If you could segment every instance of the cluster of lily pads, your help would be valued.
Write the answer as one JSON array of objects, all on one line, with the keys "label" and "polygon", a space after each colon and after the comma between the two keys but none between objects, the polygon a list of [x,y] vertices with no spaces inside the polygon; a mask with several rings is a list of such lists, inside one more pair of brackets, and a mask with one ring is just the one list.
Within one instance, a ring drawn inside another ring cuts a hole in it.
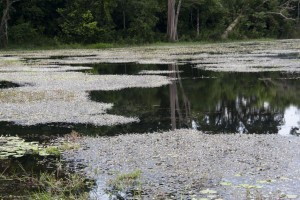
[{"label": "cluster of lily pads", "polygon": [[39,147],[38,143],[34,142],[25,142],[25,140],[18,137],[0,137],[0,159],[5,159],[9,157],[16,157],[16,158],[24,156],[27,153],[32,152],[30,153],[37,152],[38,152],[39,148]]},{"label": "cluster of lily pads", "polygon": [[60,148],[56,146],[52,146],[44,147],[37,142],[27,142],[23,139],[19,137],[9,137],[1,136],[0,139],[0,160],[3,159],[7,159],[12,157],[15,158],[19,158],[24,156],[25,155],[31,155],[48,156],[52,155],[53,156],[59,156],[60,154]]}]

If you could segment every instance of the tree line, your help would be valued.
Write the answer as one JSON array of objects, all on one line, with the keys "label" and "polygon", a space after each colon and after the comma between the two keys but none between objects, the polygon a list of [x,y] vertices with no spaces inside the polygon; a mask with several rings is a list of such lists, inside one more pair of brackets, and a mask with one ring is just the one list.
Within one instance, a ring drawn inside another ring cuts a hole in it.
[{"label": "tree line", "polygon": [[300,29],[298,25],[300,9],[300,0],[163,0],[47,0],[0,0],[1,21],[0,30],[1,47],[5,47],[9,44],[15,44],[19,45],[31,43],[40,44],[69,43],[146,43],[160,41],[196,41],[203,40],[259,38],[265,37],[272,38],[291,38],[300,36]]}]

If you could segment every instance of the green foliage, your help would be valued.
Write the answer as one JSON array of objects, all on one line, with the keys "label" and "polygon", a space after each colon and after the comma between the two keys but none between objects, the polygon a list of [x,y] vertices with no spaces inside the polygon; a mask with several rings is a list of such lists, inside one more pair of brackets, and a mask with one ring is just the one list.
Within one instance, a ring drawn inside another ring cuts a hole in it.
[{"label": "green foliage", "polygon": [[83,176],[76,174],[72,174],[65,178],[57,178],[55,174],[43,173],[40,176],[36,181],[38,183],[39,187],[39,192],[33,193],[30,197],[29,199],[41,200],[44,199],[46,200],[51,199],[77,199],[81,200],[88,199],[89,194],[85,191],[87,187],[88,182],[86,180]]},{"label": "green foliage", "polygon": [[140,170],[136,170],[130,173],[126,173],[117,175],[115,179],[113,179],[109,180],[108,184],[109,188],[106,192],[111,196],[115,195],[116,196],[120,196],[119,194],[124,192],[128,192],[130,189],[133,194],[134,197],[142,195],[141,194],[141,181],[139,180],[141,177],[142,173]]},{"label": "green foliage", "polygon": [[155,27],[158,21],[158,19],[155,15],[155,14],[158,10],[157,2],[153,1],[143,0],[135,0],[137,1],[133,1],[132,8],[136,11],[132,17],[132,21],[130,23],[130,27],[128,30],[129,34],[134,36],[133,37],[136,41],[147,42],[153,42],[155,37]]},{"label": "green foliage", "polygon": [[16,44],[28,43],[33,41],[35,41],[33,40],[40,36],[39,35],[36,29],[32,26],[30,22],[25,22],[27,23],[22,23],[11,27],[9,31],[9,33],[11,36],[11,41]]},{"label": "green foliage", "polygon": [[96,1],[78,0],[76,1],[71,1],[67,3],[65,8],[58,8],[57,10],[61,17],[63,18],[59,19],[62,21],[59,26],[61,27],[61,35],[64,40],[68,42],[74,42],[93,43],[101,41],[111,41],[113,38],[114,32],[112,28],[114,27],[112,20],[111,13],[111,9],[114,4],[109,1],[102,1],[100,2]]},{"label": "green foliage", "polygon": [[[165,40],[167,19],[166,15],[167,9],[166,1],[152,0],[76,0],[71,1],[63,0],[46,0],[42,1],[38,0],[23,0],[14,4],[10,12],[9,29],[9,36],[10,44],[15,45],[25,45],[30,46],[46,45],[51,46],[55,45],[70,44],[115,43],[119,44],[130,43],[140,43],[159,42]],[[229,35],[230,39],[257,38],[283,38],[300,37],[300,31],[297,21],[288,20],[277,14],[282,11],[280,5],[286,1],[278,0],[265,1],[263,0],[184,0],[180,11],[178,28],[180,40],[185,41],[214,40],[218,40],[230,24],[241,14],[243,15],[242,19]],[[285,17],[298,18],[297,6],[297,2],[290,5],[289,9],[282,10]],[[0,8],[1,14],[3,9],[1,3]]]}]

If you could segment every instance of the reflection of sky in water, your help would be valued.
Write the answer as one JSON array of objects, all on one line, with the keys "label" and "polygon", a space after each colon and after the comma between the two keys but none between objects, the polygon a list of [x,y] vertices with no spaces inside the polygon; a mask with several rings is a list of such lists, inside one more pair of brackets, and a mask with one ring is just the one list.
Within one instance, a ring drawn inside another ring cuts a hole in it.
[{"label": "reflection of sky in water", "polygon": [[278,134],[286,136],[289,135],[293,128],[298,128],[298,131],[296,132],[299,132],[300,124],[300,110],[298,107],[291,105],[285,110],[284,115],[284,124],[278,128],[280,129],[278,133]]}]

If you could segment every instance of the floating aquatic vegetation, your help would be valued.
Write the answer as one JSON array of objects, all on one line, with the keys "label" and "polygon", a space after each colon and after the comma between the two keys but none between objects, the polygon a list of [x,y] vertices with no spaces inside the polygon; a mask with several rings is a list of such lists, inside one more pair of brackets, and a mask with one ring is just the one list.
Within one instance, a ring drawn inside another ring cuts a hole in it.
[{"label": "floating aquatic vegetation", "polygon": [[[99,103],[90,101],[86,91],[99,90],[118,90],[123,88],[138,87],[156,87],[170,83],[167,77],[159,76],[137,76],[115,75],[109,75],[105,76],[86,74],[79,72],[60,72],[46,71],[42,68],[32,72],[7,72],[0,75],[0,80],[9,81],[22,85],[24,87],[2,90],[0,90],[0,121],[14,122],[23,125],[31,125],[53,123],[57,122],[102,125],[112,125],[136,122],[140,121],[134,117],[126,117],[106,114],[107,110],[112,108],[113,104]],[[66,70],[63,65],[62,69]]]},{"label": "floating aquatic vegetation", "polygon": [[130,118],[114,115],[106,114],[106,110],[110,109],[112,106],[112,104],[99,103],[89,101],[85,102],[75,101],[71,103],[62,101],[42,101],[44,102],[20,103],[15,104],[13,103],[5,103],[1,105],[0,110],[0,121],[12,121],[17,124],[24,125],[28,126],[38,124],[57,123],[61,122],[72,123],[87,124],[89,123],[97,125],[110,125],[126,123],[138,122],[138,118]]},{"label": "floating aquatic vegetation", "polygon": [[232,186],[232,183],[230,182],[220,182],[220,185],[225,186]]},{"label": "floating aquatic vegetation", "polygon": [[[93,109],[87,108],[87,113],[77,113],[78,109],[67,105],[66,101],[71,104],[82,102],[84,106],[90,102],[84,92],[96,90],[119,90],[125,88],[142,87],[157,87],[169,84],[170,80],[166,77],[155,75],[171,73],[167,71],[142,71],[141,74],[153,74],[132,76],[122,75],[93,75],[75,71],[91,69],[83,65],[87,63],[153,63],[157,64],[176,63],[191,63],[200,68],[221,71],[245,71],[249,72],[264,71],[300,71],[300,49],[299,40],[283,40],[279,41],[227,43],[223,44],[179,45],[159,46],[124,48],[97,50],[67,50],[12,52],[7,57],[7,52],[0,52],[0,70],[1,74],[0,80],[14,83],[23,86],[5,92],[0,89],[0,109],[4,106],[7,110],[1,109],[0,120],[30,125],[55,122],[78,123],[78,121],[98,125],[108,125],[128,123],[138,120],[136,119],[109,115],[105,115],[99,107],[92,105]],[[40,102],[52,104],[55,112],[40,113],[44,108]],[[70,64],[81,64],[84,66],[70,66]],[[96,107],[100,110],[98,114],[94,111]],[[75,117],[71,113],[70,108],[74,110]],[[54,114],[60,115],[54,120]],[[56,112],[58,108],[63,111]],[[84,117],[77,117],[82,114]],[[27,110],[30,114],[26,115]]]},{"label": "floating aquatic vegetation", "polygon": [[10,157],[18,158],[23,156],[27,154],[33,155],[46,156],[60,156],[62,151],[71,150],[75,150],[81,147],[78,143],[63,142],[59,144],[47,146],[41,145],[37,142],[27,142],[23,139],[19,137],[1,136],[0,137],[0,160],[2,159],[6,159]]},{"label": "floating aquatic vegetation", "polygon": [[39,65],[35,66],[21,65],[20,63],[20,66],[13,66],[15,67],[10,66],[4,67],[0,67],[0,72],[60,72],[73,71],[77,71],[93,69],[90,67],[71,66],[60,66],[56,65],[40,66]]},{"label": "floating aquatic vegetation", "polygon": [[36,154],[42,156],[47,156],[52,155],[56,156],[60,155],[58,147],[45,147],[41,146],[38,142],[27,142],[23,139],[18,137],[9,137],[1,136],[0,139],[0,159],[6,159],[10,157],[13,157],[18,158],[23,156],[27,154]]},{"label": "floating aquatic vegetation", "polygon": [[[82,146],[87,148],[80,148],[78,151],[66,152],[62,156],[73,161],[79,160],[79,167],[83,163],[88,167],[83,170],[89,177],[98,180],[110,179],[113,175],[110,175],[108,171],[119,171],[124,174],[130,169],[140,169],[147,183],[142,186],[148,189],[150,198],[158,189],[164,192],[175,190],[192,191],[196,196],[191,198],[208,198],[208,194],[200,194],[199,188],[212,190],[216,190],[225,199],[234,199],[236,194],[238,199],[243,199],[245,190],[249,190],[253,191],[259,190],[264,196],[273,197],[278,189],[289,194],[295,194],[299,195],[299,164],[300,152],[295,150],[299,147],[300,141],[298,137],[283,137],[279,135],[258,135],[232,134],[207,135],[197,131],[187,130],[179,130],[165,133],[120,135],[115,137],[83,137],[80,141]],[[253,183],[254,180],[268,180],[268,177],[278,177],[283,176],[291,178],[288,180],[278,181],[261,188],[260,184]],[[208,181],[203,181],[203,174],[206,174],[205,180],[217,180],[210,185],[206,185]],[[262,166],[266,166],[266,170],[261,171],[257,171],[257,167]],[[184,188],[188,184],[197,186],[190,188]],[[94,190],[101,191],[101,184]],[[180,199],[180,194],[176,194],[175,199]],[[219,183],[226,181],[225,186]],[[260,162],[255,162],[258,157]],[[238,174],[238,177],[233,175]]]},{"label": "floating aquatic vegetation", "polygon": [[247,189],[261,189],[262,187],[262,186],[247,184],[241,184],[236,187],[239,187]]},{"label": "floating aquatic vegetation", "polygon": [[276,180],[270,179],[266,180],[263,180],[257,181],[257,183],[262,184],[268,184],[276,182]]},{"label": "floating aquatic vegetation", "polygon": [[22,157],[22,156],[30,151],[32,151],[36,152],[39,150],[39,146],[38,143],[34,142],[25,142],[25,140],[18,137],[0,137],[0,159],[4,159],[10,157]]},{"label": "floating aquatic vegetation", "polygon": [[297,199],[298,197],[298,195],[284,195],[283,198],[286,197],[284,198],[293,199]]},{"label": "floating aquatic vegetation", "polygon": [[203,194],[217,194],[217,191],[209,189],[204,189],[206,190],[201,190],[200,193]]}]

